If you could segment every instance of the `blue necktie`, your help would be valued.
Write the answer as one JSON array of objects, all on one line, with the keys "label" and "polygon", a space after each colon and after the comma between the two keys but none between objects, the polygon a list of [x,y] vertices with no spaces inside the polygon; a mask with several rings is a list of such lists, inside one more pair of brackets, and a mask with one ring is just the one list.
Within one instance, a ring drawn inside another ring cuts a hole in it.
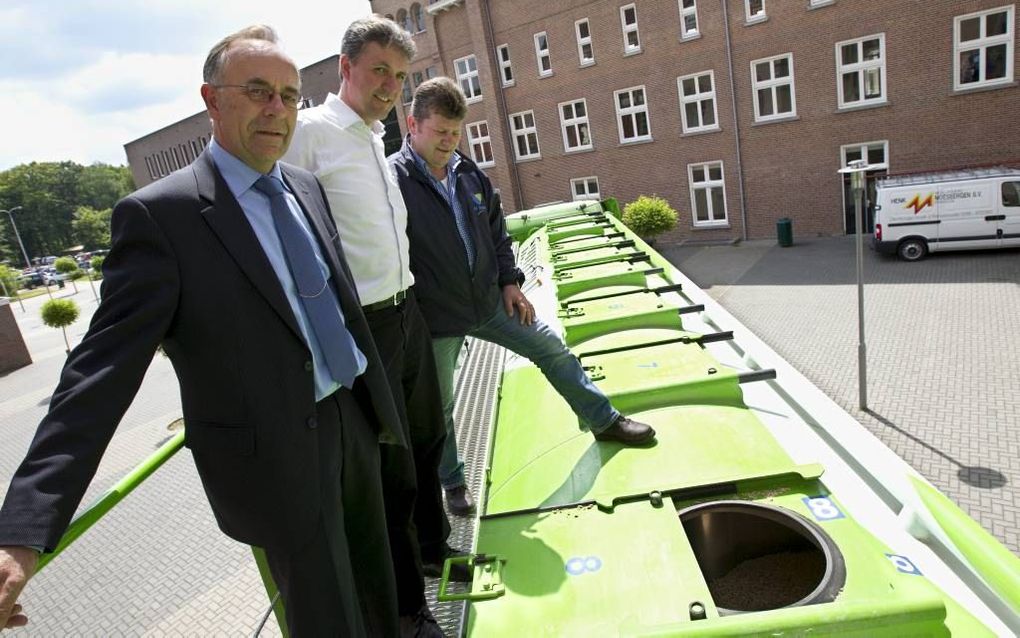
[{"label": "blue necktie", "polygon": [[322,272],[308,235],[294,216],[287,202],[285,188],[281,180],[268,176],[261,176],[253,186],[269,197],[273,221],[282,245],[283,251],[302,304],[314,334],[309,336],[317,340],[329,370],[334,379],[350,389],[358,372],[357,347],[343,320],[337,300]]}]

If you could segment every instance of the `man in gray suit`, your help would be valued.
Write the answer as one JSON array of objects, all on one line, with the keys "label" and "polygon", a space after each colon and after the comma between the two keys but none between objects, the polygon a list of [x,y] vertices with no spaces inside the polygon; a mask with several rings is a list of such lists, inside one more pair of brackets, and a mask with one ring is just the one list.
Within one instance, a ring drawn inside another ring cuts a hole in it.
[{"label": "man in gray suit", "polygon": [[394,575],[388,545],[381,492],[379,442],[406,446],[385,373],[366,323],[321,186],[310,173],[278,162],[290,143],[300,96],[300,79],[293,61],[278,47],[273,29],[256,25],[224,38],[208,53],[201,92],[213,124],[213,142],[193,164],[128,196],[115,207],[112,222],[113,246],[104,266],[103,300],[83,341],[69,356],[48,412],[9,488],[0,517],[0,628],[28,622],[15,601],[35,567],[39,551],[51,551],[58,543],[119,422],[134,397],[157,346],[161,344],[174,365],[180,383],[186,439],[220,528],[231,537],[263,548],[283,598],[291,635],[393,636],[398,633]]}]

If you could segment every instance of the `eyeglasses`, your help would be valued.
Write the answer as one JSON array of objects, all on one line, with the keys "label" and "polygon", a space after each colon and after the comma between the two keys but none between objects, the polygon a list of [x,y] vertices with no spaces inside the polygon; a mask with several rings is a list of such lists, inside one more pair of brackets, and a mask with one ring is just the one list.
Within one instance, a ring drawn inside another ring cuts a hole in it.
[{"label": "eyeglasses", "polygon": [[275,95],[279,95],[282,103],[288,110],[297,110],[298,107],[302,100],[300,94],[291,90],[286,90],[278,92],[267,86],[255,84],[233,85],[219,84],[221,85],[212,85],[215,89],[228,88],[237,88],[241,89],[248,99],[257,104],[266,104],[270,102]]}]

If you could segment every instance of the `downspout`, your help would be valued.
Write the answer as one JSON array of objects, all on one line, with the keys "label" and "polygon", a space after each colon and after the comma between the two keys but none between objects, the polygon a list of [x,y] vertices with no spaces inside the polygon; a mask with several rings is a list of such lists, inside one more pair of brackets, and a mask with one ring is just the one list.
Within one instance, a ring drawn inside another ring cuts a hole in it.
[{"label": "downspout", "polygon": [[735,139],[735,146],[742,227],[742,240],[748,241],[748,233],[745,188],[743,177],[740,130],[737,112],[737,105],[732,55],[732,48],[728,15],[728,0],[722,0],[723,15],[726,44],[726,53],[731,93],[731,102]]},{"label": "downspout", "polygon": [[518,205],[518,210],[526,210],[526,206],[517,164],[513,159],[514,155],[514,144],[509,132],[508,113],[501,74],[496,67],[496,61],[492,55],[495,51],[495,40],[489,10],[489,0],[480,1],[481,16],[485,27],[485,35],[487,39],[487,57],[490,61],[490,73],[497,92],[497,113],[500,118],[500,130],[503,134],[509,168],[510,178]]}]

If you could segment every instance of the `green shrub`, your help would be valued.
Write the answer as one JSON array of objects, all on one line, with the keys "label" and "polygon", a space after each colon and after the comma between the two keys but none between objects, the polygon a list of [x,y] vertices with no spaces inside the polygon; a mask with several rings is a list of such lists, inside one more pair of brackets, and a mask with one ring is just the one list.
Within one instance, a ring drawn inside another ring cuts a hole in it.
[{"label": "green shrub", "polygon": [[678,217],[677,211],[673,209],[665,199],[654,196],[639,196],[637,200],[626,205],[623,212],[622,221],[633,231],[643,238],[652,238],[675,227]]},{"label": "green shrub", "polygon": [[105,260],[105,256],[98,255],[91,258],[90,264],[94,272],[101,272],[102,266]]},{"label": "green shrub", "polygon": [[3,283],[3,286],[0,286],[0,296],[3,296],[5,288],[8,296],[12,297],[16,296],[19,286],[17,279],[20,273],[16,270],[8,267],[4,265],[0,265],[0,279]]},{"label": "green shrub", "polygon": [[78,306],[74,301],[67,299],[52,299],[41,306],[41,316],[44,324],[50,327],[58,328],[62,329],[65,342],[66,350],[69,354],[70,348],[65,328],[76,321],[80,313]]},{"label": "green shrub", "polygon": [[53,264],[54,268],[58,273],[67,274],[73,273],[75,271],[79,269],[74,259],[65,256],[57,259]]}]

